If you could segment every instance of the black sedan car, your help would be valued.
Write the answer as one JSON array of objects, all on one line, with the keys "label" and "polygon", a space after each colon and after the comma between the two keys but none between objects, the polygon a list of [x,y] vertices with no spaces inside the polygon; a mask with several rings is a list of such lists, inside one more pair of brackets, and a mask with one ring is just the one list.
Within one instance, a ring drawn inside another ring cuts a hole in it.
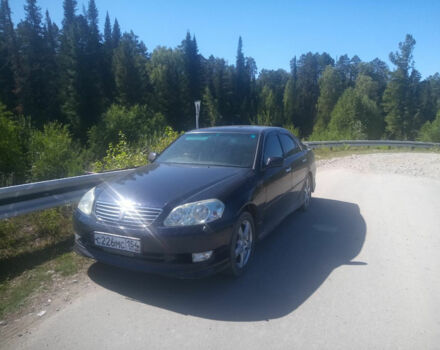
[{"label": "black sedan car", "polygon": [[76,233],[75,250],[79,253],[107,264],[153,273],[192,278],[205,276],[225,269],[237,277],[246,270],[252,258],[256,242],[266,235],[289,214],[297,209],[308,209],[314,191],[316,170],[313,153],[288,131],[282,128],[251,126],[230,126],[200,129],[185,133],[159,155],[150,154],[150,164],[120,178],[101,184],[87,192],[80,201],[74,215],[74,225]]}]

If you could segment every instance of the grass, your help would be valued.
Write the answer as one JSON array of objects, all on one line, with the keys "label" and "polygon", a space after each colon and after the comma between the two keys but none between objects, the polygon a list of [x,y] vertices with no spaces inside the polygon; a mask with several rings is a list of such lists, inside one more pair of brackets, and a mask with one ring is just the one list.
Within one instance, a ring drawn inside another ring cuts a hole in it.
[{"label": "grass", "polygon": [[0,221],[0,319],[11,313],[16,312],[25,307],[31,298],[39,293],[49,290],[54,283],[53,276],[61,278],[70,276],[78,272],[87,265],[88,259],[83,258],[72,252],[73,241],[72,212],[72,207],[66,206],[42,211]]},{"label": "grass", "polygon": [[435,148],[431,149],[420,149],[402,148],[383,146],[368,147],[366,146],[350,146],[346,145],[344,146],[331,148],[318,148],[313,150],[316,160],[327,159],[331,158],[348,156],[354,154],[360,154],[383,153],[402,153],[406,152],[425,153],[440,153],[440,149]]},{"label": "grass", "polygon": [[43,292],[50,290],[54,282],[53,276],[67,277],[77,273],[87,265],[88,259],[82,257],[73,252],[69,252],[60,255],[55,258],[33,268],[25,271],[17,277],[0,282],[0,319],[11,313],[15,312],[26,306],[31,297]]}]

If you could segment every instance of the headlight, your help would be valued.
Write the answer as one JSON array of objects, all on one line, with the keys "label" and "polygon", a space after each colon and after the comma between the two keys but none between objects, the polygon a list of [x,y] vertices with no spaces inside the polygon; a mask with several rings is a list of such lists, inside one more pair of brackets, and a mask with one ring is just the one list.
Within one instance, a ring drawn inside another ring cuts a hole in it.
[{"label": "headlight", "polygon": [[214,221],[222,217],[225,205],[219,199],[209,199],[201,201],[186,204],[175,207],[164,221],[164,226],[185,226],[202,224]]},{"label": "headlight", "polygon": [[82,212],[87,215],[90,215],[92,211],[94,201],[95,197],[94,194],[95,188],[92,188],[92,189],[85,193],[81,199],[78,205],[78,209]]}]

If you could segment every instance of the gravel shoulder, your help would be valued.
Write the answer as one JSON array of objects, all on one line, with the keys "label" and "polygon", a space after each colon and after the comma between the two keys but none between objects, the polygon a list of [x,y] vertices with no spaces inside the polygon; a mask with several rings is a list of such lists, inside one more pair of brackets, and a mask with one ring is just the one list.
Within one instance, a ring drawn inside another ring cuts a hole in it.
[{"label": "gravel shoulder", "polygon": [[320,171],[339,168],[355,170],[364,173],[379,173],[383,174],[388,173],[405,175],[419,177],[425,177],[440,180],[440,154],[436,153],[423,153],[410,152],[406,153],[382,153],[364,154],[360,155],[356,154],[349,156],[338,158],[325,159],[317,161],[317,166]]}]

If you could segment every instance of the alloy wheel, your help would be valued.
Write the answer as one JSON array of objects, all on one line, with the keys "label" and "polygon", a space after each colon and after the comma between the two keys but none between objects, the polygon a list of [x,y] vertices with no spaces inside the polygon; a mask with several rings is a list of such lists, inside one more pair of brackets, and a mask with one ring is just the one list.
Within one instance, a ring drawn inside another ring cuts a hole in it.
[{"label": "alloy wheel", "polygon": [[238,235],[235,248],[235,252],[236,264],[238,268],[242,269],[247,263],[251,254],[253,238],[252,225],[248,220],[243,220],[240,225],[238,232]]},{"label": "alloy wheel", "polygon": [[311,199],[311,187],[310,178],[311,177],[307,176],[305,186],[304,184],[303,193],[303,207],[306,208],[310,205]]}]

